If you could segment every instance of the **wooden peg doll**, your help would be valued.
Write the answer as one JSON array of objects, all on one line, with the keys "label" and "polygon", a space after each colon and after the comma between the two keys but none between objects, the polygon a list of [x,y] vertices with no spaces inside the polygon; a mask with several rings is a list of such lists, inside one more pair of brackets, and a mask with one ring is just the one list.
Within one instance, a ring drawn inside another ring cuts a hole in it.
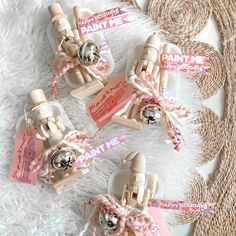
[{"label": "wooden peg doll", "polygon": [[160,44],[160,40],[156,33],[152,34],[154,35],[149,36],[145,43],[143,51],[141,57],[137,63],[137,60],[134,64],[134,66],[131,72],[132,73],[134,72],[135,74],[140,75],[142,71],[148,72],[148,73],[152,74],[153,77],[157,77],[157,75],[159,71],[159,56]]},{"label": "wooden peg doll", "polygon": [[153,176],[147,175],[146,168],[146,161],[145,157],[142,153],[136,152],[132,152],[125,158],[124,162],[131,161],[129,178],[129,182],[128,184],[124,186],[124,189],[121,200],[121,205],[128,205],[142,210],[146,209],[150,197],[155,193],[156,189],[156,184],[157,184],[156,180]]},{"label": "wooden peg doll", "polygon": [[[129,103],[130,104],[112,117],[112,121],[125,125],[132,128],[141,129],[143,121],[142,120],[142,115],[140,118],[140,112],[142,108],[145,104],[142,101],[143,94],[147,94],[151,95],[151,92],[142,85],[136,82],[136,77],[142,75],[140,74],[145,73],[150,76],[145,79],[157,78],[159,71],[159,60],[160,40],[158,36],[154,32],[154,34],[148,37],[144,46],[143,51],[139,60],[135,62],[133,66],[127,79],[131,82],[137,90],[136,94],[133,97]],[[161,114],[155,114],[155,116],[159,116]]]},{"label": "wooden peg doll", "polygon": [[[155,222],[153,218],[146,210],[149,200],[156,192],[157,179],[156,176],[151,175],[146,172],[146,161],[144,155],[138,152],[132,152],[125,158],[124,162],[131,161],[128,183],[124,185],[124,189],[121,198],[116,195],[109,194],[96,196],[96,209],[93,222],[99,222],[104,231],[104,235],[111,236],[131,236],[136,235],[136,232],[141,232],[147,235],[159,236],[159,226],[157,222]],[[93,235],[96,236],[96,223],[93,228]]]},{"label": "wooden peg doll", "polygon": [[88,172],[87,166],[77,169],[75,164],[78,156],[85,151],[85,149],[89,146],[86,141],[88,136],[83,132],[74,130],[70,131],[61,121],[61,115],[59,110],[55,105],[48,102],[42,89],[36,89],[29,93],[29,98],[32,104],[32,108],[35,118],[35,125],[37,130],[36,134],[36,138],[44,141],[45,150],[42,157],[37,160],[34,160],[31,164],[31,169],[40,169],[41,179],[52,184],[57,191],[65,185],[75,180]]},{"label": "wooden peg doll", "polygon": [[54,107],[50,104],[48,102],[43,90],[39,89],[37,89],[29,93],[29,98],[32,104],[32,110],[34,113],[36,121],[36,125],[37,129],[36,137],[44,141],[48,141],[50,146],[54,145],[60,141],[64,137],[65,133],[65,127],[61,121],[61,119],[59,111]]},{"label": "wooden peg doll", "polygon": [[171,140],[175,150],[179,151],[182,146],[183,146],[184,142],[181,132],[184,126],[183,121],[189,117],[191,111],[186,107],[182,106],[177,103],[176,94],[179,76],[179,71],[169,71],[162,68],[160,70],[159,65],[162,63],[159,58],[161,53],[181,53],[181,50],[176,46],[172,44],[165,44],[161,45],[157,34],[152,34],[146,41],[140,60],[134,64],[127,79],[134,87],[136,91],[129,103],[125,106],[112,117],[112,121],[136,129],[141,129],[143,123],[148,124],[156,124],[162,122],[166,127],[168,135]]},{"label": "wooden peg doll", "polygon": [[[57,34],[56,42],[58,46],[57,51],[57,55],[60,57],[64,57],[64,63],[68,65],[63,65],[63,69],[54,69],[54,71],[59,70],[56,77],[60,77],[61,75],[65,74],[65,70],[68,70],[66,76],[75,84],[79,85],[78,89],[72,90],[71,95],[78,98],[83,98],[95,93],[102,89],[104,86],[100,80],[100,76],[95,73],[90,67],[95,66],[98,62],[100,57],[98,48],[93,41],[89,40],[86,35],[81,35],[77,29],[72,29],[73,27],[67,17],[64,13],[59,3],[52,3],[48,8],[51,17],[51,21]],[[76,5],[73,9],[75,22],[81,18],[80,8]],[[53,64],[56,64],[52,67],[56,68],[61,62],[56,60]],[[68,69],[73,63],[73,68]]]}]

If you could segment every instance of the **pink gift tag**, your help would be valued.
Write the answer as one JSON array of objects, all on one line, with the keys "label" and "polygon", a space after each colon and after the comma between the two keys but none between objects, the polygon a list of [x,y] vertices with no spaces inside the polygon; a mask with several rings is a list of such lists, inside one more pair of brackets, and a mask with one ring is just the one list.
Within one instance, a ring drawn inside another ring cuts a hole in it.
[{"label": "pink gift tag", "polygon": [[[192,202],[180,201],[162,200],[158,200],[158,207],[162,209],[167,209],[183,211],[204,212],[207,213],[214,213],[214,203],[208,203]],[[153,201],[152,204],[155,204],[155,200],[151,199],[150,203],[152,201]]]},{"label": "pink gift tag", "polygon": [[31,129],[23,128],[16,135],[12,161],[10,171],[8,178],[12,181],[16,181],[35,185],[37,178],[37,171],[32,172],[30,169],[30,165],[33,160],[41,155],[42,155],[43,149],[43,143],[42,141],[35,138],[35,129]]},{"label": "pink gift tag", "polygon": [[127,19],[128,17],[128,11],[119,6],[105,11],[103,12],[96,13],[88,17],[84,18],[80,18],[76,23],[78,29],[81,35],[87,34],[106,29],[114,27],[128,23],[131,21]]},{"label": "pink gift tag", "polygon": [[208,72],[209,68],[209,58],[205,56],[199,55],[176,54],[174,53],[162,53],[160,58],[161,64],[161,69],[165,70],[174,71],[188,72],[191,73],[204,74]]},{"label": "pink gift tag", "polygon": [[88,161],[90,161],[107,151],[108,151],[114,148],[118,145],[125,141],[125,137],[123,135],[119,135],[105,142],[98,146],[88,150],[86,152],[79,156],[76,162],[76,166],[77,168],[84,163],[85,163]]},{"label": "pink gift tag", "polygon": [[88,112],[99,128],[101,128],[105,126],[111,119],[114,114],[118,111],[128,102],[129,102],[132,97],[135,90],[132,85],[127,82],[123,76],[118,76],[108,81],[110,82],[98,93],[91,102],[86,105],[86,108]]},{"label": "pink gift tag", "polygon": [[[153,217],[155,221],[158,225],[159,226],[160,236],[170,236],[170,234],[168,230],[167,225],[165,221],[164,216],[161,214],[160,209],[153,207],[149,207],[147,210],[148,213]],[[138,236],[143,236],[145,235],[141,232],[135,232],[135,235]]]}]

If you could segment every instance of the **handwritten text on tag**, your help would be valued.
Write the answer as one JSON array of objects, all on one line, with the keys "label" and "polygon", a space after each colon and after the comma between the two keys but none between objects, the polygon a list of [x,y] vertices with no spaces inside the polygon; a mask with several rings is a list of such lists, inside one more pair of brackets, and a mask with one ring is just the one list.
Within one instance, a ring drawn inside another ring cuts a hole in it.
[{"label": "handwritten text on tag", "polygon": [[34,171],[34,172],[30,170],[30,165],[33,160],[41,155],[42,155],[43,147],[43,143],[42,141],[35,138],[35,130],[33,129],[28,129],[24,128],[19,131],[16,135],[15,140],[15,144],[13,153],[13,157],[10,170],[9,177],[10,180],[15,181],[22,182],[30,184],[34,184],[36,183],[37,175],[37,171]]},{"label": "handwritten text on tag", "polygon": [[109,81],[107,85],[98,93],[91,102],[87,104],[86,108],[88,112],[92,118],[98,126],[100,128],[104,127],[111,119],[113,115],[123,107],[126,103],[130,101],[132,97],[135,90],[134,89],[131,84],[128,83],[125,78],[121,76],[117,76]]}]

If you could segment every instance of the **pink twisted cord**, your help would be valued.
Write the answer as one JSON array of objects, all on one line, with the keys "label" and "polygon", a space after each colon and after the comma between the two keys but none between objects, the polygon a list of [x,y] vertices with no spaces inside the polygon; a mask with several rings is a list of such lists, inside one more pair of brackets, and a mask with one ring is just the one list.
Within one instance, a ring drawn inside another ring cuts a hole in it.
[{"label": "pink twisted cord", "polygon": [[101,57],[96,65],[90,66],[89,69],[99,77],[102,79],[100,80],[106,80],[107,78],[107,71],[109,67],[109,65],[107,61],[106,59],[105,61],[105,59]]},{"label": "pink twisted cord", "polygon": [[88,132],[82,131],[74,131],[70,132],[67,136],[66,134],[65,139],[69,142],[71,142],[81,147],[86,148],[90,148],[91,146],[88,142],[89,138],[90,138],[87,133]]},{"label": "pink twisted cord", "polygon": [[57,80],[67,73],[70,70],[75,70],[78,66],[78,62],[77,64],[76,58],[73,58],[65,56],[61,56],[55,55],[51,67],[53,72],[53,76],[50,82],[49,86],[51,95],[55,97],[58,93],[57,86]]},{"label": "pink twisted cord", "polygon": [[167,131],[168,135],[172,141],[175,150],[180,151],[180,149],[183,145],[184,144],[184,140],[179,129],[175,127],[175,125],[171,122],[167,116],[167,113],[171,113],[175,115],[177,119],[185,119],[189,117],[191,112],[188,108],[177,104],[177,103],[176,99],[168,97],[164,97],[159,94],[158,89],[158,84],[157,79],[153,77],[150,73],[143,71],[138,77],[137,79],[139,84],[140,85],[146,88],[150,91],[153,96],[142,94],[137,97],[135,101],[136,103],[144,101],[148,104],[155,104],[159,106],[165,115],[165,119]]},{"label": "pink twisted cord", "polygon": [[79,64],[78,63],[77,58],[74,58],[66,56],[65,55],[61,56],[60,57],[59,52],[58,51],[54,58],[51,65],[51,68],[53,72],[53,76],[49,84],[49,87],[51,95],[55,97],[58,95],[57,84],[57,80],[67,73],[70,70],[74,70],[74,71],[78,70],[82,72],[85,71],[89,74],[89,71],[93,73],[102,80],[108,79],[107,78],[107,71],[109,67],[109,65],[106,59],[101,57],[96,65],[91,66],[87,67],[89,69],[87,70],[84,68]]},{"label": "pink twisted cord", "polygon": [[160,96],[158,90],[159,85],[156,78],[151,75],[150,73],[143,71],[142,71],[138,78],[139,78],[143,86],[150,89],[153,94],[153,97],[158,97]]},{"label": "pink twisted cord", "polygon": [[[90,148],[91,146],[88,142],[88,138],[89,138],[86,132],[76,131],[72,131],[67,134],[61,142],[54,146],[44,152],[44,157],[45,158],[41,157],[35,160],[33,160],[30,166],[31,170],[35,172],[38,171],[42,171],[43,173],[43,168],[47,166],[47,170],[46,175],[44,175],[40,176],[40,178],[43,182],[48,183],[52,183],[53,180],[55,176],[54,175],[55,170],[52,166],[51,163],[51,159],[52,155],[58,148],[65,147],[65,141],[67,142],[66,146],[75,145],[82,148]],[[75,168],[74,166],[71,168]]]},{"label": "pink twisted cord", "polygon": [[183,146],[184,142],[183,136],[181,134],[180,130],[174,127],[173,126],[171,122],[169,121],[166,122],[167,130],[168,134],[170,138],[172,141],[173,146],[176,151],[180,151],[181,147]]},{"label": "pink twisted cord", "polygon": [[136,232],[142,232],[145,234],[143,235],[158,236],[159,234],[159,226],[154,220],[152,216],[148,215],[148,214],[133,208],[127,205],[123,207],[122,207],[117,199],[113,196],[109,195],[103,196],[104,195],[100,195],[95,198],[97,208],[94,216],[93,227],[93,236],[97,235],[96,234],[96,224],[98,220],[99,214],[102,211],[108,212],[108,213],[117,215],[119,219],[117,228],[113,232],[109,232],[106,236],[117,236],[121,235],[124,230],[126,225]]}]

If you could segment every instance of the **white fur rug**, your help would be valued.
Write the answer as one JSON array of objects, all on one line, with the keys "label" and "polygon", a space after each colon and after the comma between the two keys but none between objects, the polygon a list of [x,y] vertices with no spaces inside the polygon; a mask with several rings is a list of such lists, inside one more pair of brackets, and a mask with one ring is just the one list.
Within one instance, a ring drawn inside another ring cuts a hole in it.
[{"label": "white fur rug", "polygon": [[[48,0],[0,0],[0,23],[1,53],[0,60],[1,64],[0,75],[1,82],[0,91],[1,114],[0,123],[1,140],[0,151],[0,187],[0,235],[18,236],[45,235],[78,235],[86,221],[80,205],[90,197],[106,192],[109,175],[119,167],[121,161],[129,152],[137,150],[142,151],[146,156],[149,170],[157,173],[162,179],[164,183],[164,199],[183,200],[184,194],[189,185],[196,163],[195,159],[199,151],[198,137],[192,133],[194,127],[189,121],[184,134],[186,145],[180,153],[173,152],[171,145],[165,144],[166,132],[162,125],[146,127],[141,132],[112,124],[108,125],[105,130],[101,133],[99,143],[117,134],[122,133],[127,137],[127,141],[122,145],[117,147],[114,151],[108,152],[92,167],[90,173],[76,182],[66,187],[61,195],[56,194],[49,185],[42,188],[39,183],[35,186],[19,183],[10,182],[7,178],[11,162],[15,130],[15,122],[23,113],[24,104],[28,103],[27,95],[32,89],[41,88],[48,92],[47,88],[51,73],[49,66],[53,57],[53,53],[46,35],[46,31],[49,20],[47,6],[52,2]],[[157,25],[151,22],[146,15],[138,11],[129,9],[134,21],[130,23],[104,32],[116,63],[115,73],[124,74],[128,49],[135,47],[135,43],[141,43],[152,33],[158,30]],[[97,129],[84,110],[84,104],[69,96],[69,88],[63,81],[59,83],[60,94],[59,99],[72,121],[78,129],[85,127],[93,135]],[[196,110],[199,106],[198,95],[191,79],[182,78],[179,94],[180,102],[188,105]],[[91,8],[95,11],[99,11],[113,7],[117,1],[95,0],[66,1],[60,1],[65,11],[70,11],[75,4]],[[169,218],[170,213],[164,212]]]}]

